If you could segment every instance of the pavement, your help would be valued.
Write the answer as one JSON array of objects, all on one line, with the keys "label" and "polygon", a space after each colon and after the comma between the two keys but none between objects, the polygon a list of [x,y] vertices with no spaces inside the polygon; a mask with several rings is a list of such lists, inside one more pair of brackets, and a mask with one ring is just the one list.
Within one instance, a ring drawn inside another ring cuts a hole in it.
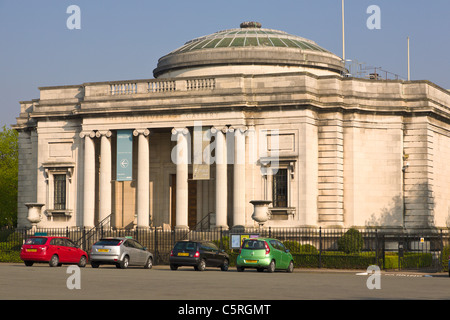
[{"label": "pavement", "polygon": [[[406,270],[390,269],[388,270],[380,270],[380,275],[393,276],[418,277],[449,277],[449,272],[438,272],[431,270]],[[320,268],[295,268],[293,272],[304,273],[347,273],[361,275],[369,275],[370,270],[362,269],[342,269]],[[166,265],[154,265],[153,268],[158,269],[166,269],[170,266]],[[230,270],[235,270],[235,267],[230,267]]]},{"label": "pavement", "polygon": [[[394,276],[417,277],[449,277],[449,272],[439,272],[427,270],[403,270],[391,269],[389,270],[380,270],[380,275]],[[361,269],[340,269],[318,268],[296,268],[293,272],[300,272],[323,273],[349,273],[361,275],[368,275],[374,273],[367,270]]]}]

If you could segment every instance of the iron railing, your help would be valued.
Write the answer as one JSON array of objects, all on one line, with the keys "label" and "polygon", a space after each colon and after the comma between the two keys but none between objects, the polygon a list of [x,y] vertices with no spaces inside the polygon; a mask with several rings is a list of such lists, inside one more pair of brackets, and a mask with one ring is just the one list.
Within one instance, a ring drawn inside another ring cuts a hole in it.
[{"label": "iron railing", "polygon": [[409,234],[372,229],[354,231],[354,229],[302,228],[248,228],[239,230],[217,229],[207,230],[201,229],[188,231],[184,230],[168,230],[157,228],[114,229],[102,223],[91,229],[81,227],[73,228],[38,228],[33,232],[29,229],[0,229],[0,252],[18,252],[26,239],[36,233],[52,236],[62,236],[70,238],[84,250],[89,253],[91,246],[102,237],[111,236],[129,236],[134,238],[155,255],[155,264],[168,264],[170,252],[177,240],[203,240],[215,242],[219,248],[228,251],[232,260],[238,255],[238,250],[233,250],[230,243],[232,235],[239,234],[243,236],[250,235],[278,238],[293,255],[297,267],[322,268],[348,268],[357,269],[366,268],[371,265],[377,265],[384,269],[426,269],[438,271],[447,271],[450,248],[450,238],[448,230],[438,230],[421,234]]}]

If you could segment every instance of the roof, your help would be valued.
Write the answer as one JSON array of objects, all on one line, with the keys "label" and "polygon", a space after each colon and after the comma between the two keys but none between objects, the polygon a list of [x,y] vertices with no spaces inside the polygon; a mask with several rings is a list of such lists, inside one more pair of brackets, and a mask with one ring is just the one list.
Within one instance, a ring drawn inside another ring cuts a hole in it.
[{"label": "roof", "polygon": [[310,40],[281,31],[261,28],[261,24],[254,22],[241,23],[241,28],[224,30],[188,41],[182,46],[159,59],[157,67],[154,72],[155,79],[168,72],[178,70],[188,70],[192,68],[215,66],[245,65],[250,66],[258,65],[307,67],[317,69],[324,69],[339,74],[346,69],[342,59]]},{"label": "roof", "polygon": [[268,29],[264,29],[254,25],[247,27],[241,24],[241,28],[231,29],[221,31],[205,36],[194,39],[187,42],[181,47],[171,52],[171,53],[180,53],[193,51],[195,50],[234,47],[270,47],[293,48],[297,48],[302,50],[306,50],[324,52],[330,52],[319,46],[313,41],[297,36],[289,34],[283,31]]}]

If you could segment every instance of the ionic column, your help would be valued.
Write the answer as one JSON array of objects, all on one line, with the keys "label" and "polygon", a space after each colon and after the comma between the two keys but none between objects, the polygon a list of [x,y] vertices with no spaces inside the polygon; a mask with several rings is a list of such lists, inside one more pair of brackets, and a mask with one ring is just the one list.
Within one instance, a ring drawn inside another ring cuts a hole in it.
[{"label": "ionic column", "polygon": [[188,229],[188,158],[188,141],[186,136],[189,132],[187,128],[172,128],[173,141],[177,140],[177,145],[173,154],[172,152],[172,159],[176,165],[176,229]]},{"label": "ionic column", "polygon": [[216,146],[215,149],[216,175],[216,186],[215,190],[216,200],[216,227],[228,229],[227,220],[227,151],[226,138],[225,134],[224,129],[212,128],[211,133],[215,135]]},{"label": "ionic column", "polygon": [[150,131],[146,129],[142,131],[134,130],[133,135],[138,137],[138,164],[137,187],[137,227],[144,228],[148,228],[150,224],[149,213],[149,208],[150,204],[149,197],[150,197],[149,190],[149,182],[150,178],[149,165],[149,143],[148,138]]},{"label": "ionic column", "polygon": [[96,135],[101,139],[100,153],[101,159],[100,166],[99,189],[99,222],[106,218],[111,214],[112,188],[111,181],[112,177],[111,166],[111,143],[110,139],[111,135],[111,131],[101,132],[97,131]]},{"label": "ionic column", "polygon": [[245,181],[246,183],[245,160],[245,133],[247,129],[246,127],[240,127],[238,128],[234,128],[234,148],[235,146],[234,155],[234,167],[233,174],[234,178],[233,189],[233,227],[238,226],[245,227],[245,209],[246,205],[245,200],[246,190]]},{"label": "ionic column", "polygon": [[91,131],[90,133],[81,133],[80,137],[85,139],[84,146],[84,164],[83,197],[83,226],[88,227],[94,227],[95,205],[95,148],[93,139],[95,136],[95,132]]}]

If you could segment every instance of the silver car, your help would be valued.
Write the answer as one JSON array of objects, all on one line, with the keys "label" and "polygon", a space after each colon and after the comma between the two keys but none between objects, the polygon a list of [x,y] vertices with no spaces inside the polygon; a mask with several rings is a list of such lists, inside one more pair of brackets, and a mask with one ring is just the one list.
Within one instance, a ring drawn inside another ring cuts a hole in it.
[{"label": "silver car", "polygon": [[129,265],[142,266],[147,269],[152,268],[153,262],[153,255],[137,241],[129,237],[112,237],[110,238],[104,238],[95,243],[92,247],[90,254],[90,260],[92,268],[97,268],[102,264],[114,264],[118,268],[126,269]]}]

